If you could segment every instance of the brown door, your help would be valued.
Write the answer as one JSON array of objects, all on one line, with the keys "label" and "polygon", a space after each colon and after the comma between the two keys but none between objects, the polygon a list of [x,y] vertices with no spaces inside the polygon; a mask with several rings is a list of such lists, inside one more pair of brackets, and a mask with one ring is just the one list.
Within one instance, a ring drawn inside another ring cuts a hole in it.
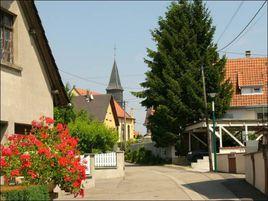
[{"label": "brown door", "polygon": [[228,157],[229,171],[231,173],[236,173],[236,159],[234,154],[230,154]]}]

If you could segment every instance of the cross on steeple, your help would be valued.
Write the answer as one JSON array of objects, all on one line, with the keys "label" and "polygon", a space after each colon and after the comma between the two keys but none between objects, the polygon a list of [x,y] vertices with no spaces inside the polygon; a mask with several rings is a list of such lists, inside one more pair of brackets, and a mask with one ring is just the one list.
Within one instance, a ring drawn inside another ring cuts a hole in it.
[{"label": "cross on steeple", "polygon": [[116,43],[114,46],[114,61],[116,57]]},{"label": "cross on steeple", "polygon": [[114,61],[111,74],[110,76],[110,80],[108,85],[106,89],[107,94],[112,94],[112,95],[117,102],[121,105],[122,105],[123,99],[123,87],[121,85],[119,74],[116,61],[116,46],[114,46]]}]

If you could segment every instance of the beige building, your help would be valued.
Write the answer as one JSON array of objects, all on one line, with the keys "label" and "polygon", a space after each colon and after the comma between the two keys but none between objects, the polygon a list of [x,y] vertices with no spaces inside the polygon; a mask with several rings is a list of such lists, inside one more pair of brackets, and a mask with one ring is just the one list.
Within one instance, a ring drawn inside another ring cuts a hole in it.
[{"label": "beige building", "polygon": [[[124,111],[122,107],[115,101],[115,107],[119,123],[118,129],[119,141],[120,142],[127,141],[134,138],[135,136],[135,118],[131,115]],[[126,123],[126,127],[124,128],[124,125],[125,121]],[[124,134],[124,129],[125,129],[126,130]]]},{"label": "beige building", "polygon": [[1,71],[1,142],[3,142],[5,133],[21,133],[30,128],[31,121],[37,119],[43,115],[53,118],[53,107],[56,105],[67,105],[69,101],[64,88],[60,75],[50,48],[36,8],[33,1],[1,1],[1,65],[0,69]]}]

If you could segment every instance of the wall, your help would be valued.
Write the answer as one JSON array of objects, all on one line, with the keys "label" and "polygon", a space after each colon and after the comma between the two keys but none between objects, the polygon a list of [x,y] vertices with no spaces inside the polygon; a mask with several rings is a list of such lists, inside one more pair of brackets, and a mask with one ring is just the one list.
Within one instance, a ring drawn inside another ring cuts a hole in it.
[{"label": "wall", "polygon": [[219,153],[223,154],[234,153],[245,153],[245,147],[221,147],[223,148],[219,148]]},{"label": "wall", "polygon": [[[218,171],[223,172],[229,172],[229,164],[228,153],[221,153],[217,154],[217,157]],[[245,154],[243,153],[237,153],[235,154],[236,160],[236,173],[240,174],[244,174],[245,172]]]},{"label": "wall", "polygon": [[[126,121],[126,134],[125,141],[129,141],[127,140],[132,139],[134,138],[134,129],[135,131],[134,123],[134,119],[127,118]],[[119,138],[119,142],[122,142],[123,140],[122,135],[123,137],[123,132],[122,127],[124,123],[124,118],[120,118],[119,116],[118,120],[119,120],[118,132]],[[129,133],[130,138],[128,138],[128,126],[130,126],[130,135]]]},{"label": "wall", "polygon": [[228,154],[217,154],[218,158],[216,159],[218,159],[217,164],[218,162],[218,171],[223,172],[229,172],[228,158]]},{"label": "wall", "polygon": [[17,15],[17,16],[14,22],[14,68],[1,64],[1,95],[1,107],[1,120],[9,122],[6,131],[8,133],[14,133],[14,123],[30,124],[32,120],[37,119],[42,115],[53,117],[53,103],[52,96],[50,92],[50,86],[42,63],[32,37],[28,33],[29,28],[27,25],[25,18],[20,9],[21,9],[16,1],[1,1],[1,7],[2,7]]},{"label": "wall", "polygon": [[125,169],[124,156],[124,152],[116,152],[117,154],[117,167],[107,168],[98,168],[94,167],[94,169],[92,173],[94,179],[98,180],[99,179],[104,179],[117,178],[124,177],[125,175]]},{"label": "wall", "polygon": [[110,103],[107,109],[107,111],[104,121],[104,123],[107,127],[116,129],[116,125],[114,116],[113,115],[112,109]]},{"label": "wall", "polygon": [[[246,181],[254,186],[262,192],[265,193],[265,179],[268,179],[268,178],[265,178],[265,161],[263,156],[263,152],[261,151],[262,152],[258,152],[247,154],[246,155],[246,168],[245,173],[246,177]],[[251,158],[252,156],[254,157],[255,171],[255,183],[254,181],[253,162]],[[268,153],[266,153],[267,154],[268,156]]]},{"label": "wall", "polygon": [[222,119],[237,119],[246,120],[257,119],[257,115],[255,110],[253,109],[229,109],[226,113]]}]

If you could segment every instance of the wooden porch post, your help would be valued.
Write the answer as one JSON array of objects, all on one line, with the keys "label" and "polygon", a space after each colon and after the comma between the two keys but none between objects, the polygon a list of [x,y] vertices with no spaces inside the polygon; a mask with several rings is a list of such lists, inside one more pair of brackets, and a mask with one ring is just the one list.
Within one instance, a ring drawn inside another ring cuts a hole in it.
[{"label": "wooden porch post", "polygon": [[191,152],[191,132],[189,132],[189,152]]},{"label": "wooden porch post", "polygon": [[220,142],[220,148],[224,147],[223,146],[222,137],[222,128],[223,127],[219,126],[219,130],[220,140],[219,138]]}]

